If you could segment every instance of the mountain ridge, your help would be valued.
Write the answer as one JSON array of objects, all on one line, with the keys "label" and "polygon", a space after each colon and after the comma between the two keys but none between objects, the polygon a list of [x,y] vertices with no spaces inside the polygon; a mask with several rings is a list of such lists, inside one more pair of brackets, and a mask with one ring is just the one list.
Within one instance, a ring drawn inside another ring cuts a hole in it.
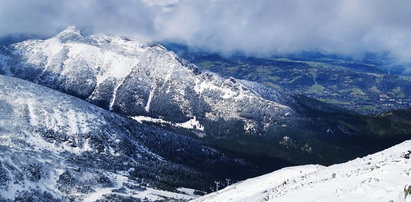
[{"label": "mountain ridge", "polygon": [[[155,118],[162,117],[167,121],[178,122],[184,122],[195,116],[202,116],[197,118],[201,123],[201,119],[219,119],[242,118],[236,105],[231,103],[239,102],[243,105],[243,101],[251,106],[257,103],[266,107],[270,107],[272,111],[281,111],[275,115],[293,112],[288,107],[274,101],[261,99],[252,92],[249,92],[246,86],[234,79],[225,80],[214,73],[208,72],[202,73],[194,66],[177,57],[174,53],[166,51],[163,47],[156,44],[140,44],[121,37],[111,37],[104,35],[95,35],[88,37],[83,36],[77,28],[71,27],[52,38],[44,41],[40,40],[22,42],[9,46],[10,50],[3,60],[3,71],[8,75],[15,76],[57,89],[87,100],[104,108],[113,110],[129,117],[145,115]],[[220,114],[206,114],[206,112],[196,112],[194,108],[209,108],[215,112],[220,111]],[[169,111],[179,114],[179,116],[164,114],[163,110],[156,109],[162,105],[166,105]],[[211,91],[218,95],[219,101],[223,102],[224,108],[218,107],[217,99],[207,93]],[[157,95],[171,96],[172,102],[162,99]],[[134,97],[127,97],[130,101],[123,100],[125,95],[132,93]],[[204,102],[205,99],[206,106],[189,106]],[[254,107],[253,110],[262,112],[265,110]],[[174,84],[170,79],[177,80],[179,84]],[[160,106],[154,107],[158,102],[163,102]],[[245,118],[245,121],[254,122],[256,121]],[[137,85],[140,92],[135,91]],[[252,99],[251,103],[245,99]],[[150,109],[156,111],[150,113]],[[76,70],[75,66],[81,67]],[[23,61],[12,61],[21,59]],[[175,89],[170,89],[171,85]],[[172,119],[177,117],[177,121]],[[277,97],[281,97],[278,93]]]}]

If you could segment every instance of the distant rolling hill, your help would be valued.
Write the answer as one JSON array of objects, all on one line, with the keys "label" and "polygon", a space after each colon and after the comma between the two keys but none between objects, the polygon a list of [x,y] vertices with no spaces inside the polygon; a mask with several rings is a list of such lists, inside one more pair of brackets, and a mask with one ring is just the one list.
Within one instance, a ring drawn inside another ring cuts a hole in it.
[{"label": "distant rolling hill", "polygon": [[363,113],[377,113],[395,109],[411,108],[411,76],[406,67],[389,66],[384,60],[378,60],[378,56],[370,56],[361,61],[357,61],[335,56],[329,56],[321,54],[304,54],[295,56],[283,57],[263,58],[249,57],[238,55],[227,57],[222,57],[217,54],[204,52],[194,51],[185,46],[173,43],[165,43],[167,48],[174,51],[182,57],[196,64],[202,69],[213,71],[225,76],[229,76],[259,82],[267,86],[275,89],[280,88],[284,88],[296,94],[301,94],[348,109]]}]

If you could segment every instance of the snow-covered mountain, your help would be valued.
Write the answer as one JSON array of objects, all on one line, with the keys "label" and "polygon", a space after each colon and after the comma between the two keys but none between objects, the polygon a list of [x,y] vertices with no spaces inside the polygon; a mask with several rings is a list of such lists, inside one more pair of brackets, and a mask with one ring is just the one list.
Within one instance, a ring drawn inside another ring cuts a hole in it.
[{"label": "snow-covered mountain", "polygon": [[[231,78],[224,78],[212,72],[203,72],[194,65],[180,58],[160,45],[140,42],[117,36],[97,35],[85,36],[77,28],[72,26],[52,38],[45,40],[29,40],[18,43],[0,47],[0,74],[21,78],[75,96],[120,115],[142,122],[149,122],[167,127],[178,132],[202,138],[205,142],[237,152],[259,152],[252,148],[268,148],[264,152],[281,159],[300,161],[307,158],[299,154],[313,156],[308,152],[312,146],[310,142],[292,136],[301,136],[301,127],[304,132],[310,129],[326,131],[331,127],[316,121],[320,127],[302,127],[305,124],[310,124],[311,120],[301,117],[292,106],[296,103],[293,98],[280,90],[269,89],[257,83]],[[282,143],[284,138],[289,138],[296,147],[290,147],[287,142]],[[272,142],[271,146],[260,147],[260,141],[265,143]],[[292,153],[299,155],[290,156],[287,148],[295,149]],[[270,140],[259,139],[269,133]],[[342,129],[334,127],[336,131]]]},{"label": "snow-covered mountain", "polygon": [[391,201],[400,202],[411,202],[411,141],[407,141],[380,152],[347,162],[326,167],[318,165],[310,165],[285,168],[262,176],[246,180],[236,184],[231,185],[219,191],[210,194],[195,200],[197,202],[203,202],[248,201],[274,201],[278,202],[283,201],[287,202],[292,201],[311,201],[309,202],[336,201],[347,202],[376,201],[387,202]]},{"label": "snow-covered mountain", "polygon": [[195,167],[205,167],[210,162],[222,163],[226,157],[214,149],[204,146],[193,139],[150,126],[146,126],[104,110],[82,100],[24,80],[0,75],[0,200],[41,201],[78,200],[93,201],[99,199],[115,200],[138,199],[161,200],[170,198],[187,200],[193,197],[189,195],[164,191],[160,189],[174,191],[180,186],[196,186],[196,182],[206,182],[210,176]]},{"label": "snow-covered mountain", "polygon": [[[335,106],[302,96],[290,95],[278,89],[270,89],[254,82],[222,77],[214,73],[203,71],[157,44],[136,42],[123,37],[100,35],[85,36],[76,27],[70,27],[48,40],[31,40],[0,47],[0,74],[6,75],[0,77],[0,199],[33,200],[59,199],[86,200],[97,199],[118,200],[133,199],[166,200],[170,198],[187,200],[193,196],[172,192],[178,190],[187,192],[186,187],[208,187],[216,178],[237,177],[242,174],[249,176],[292,163],[297,164],[312,162],[333,163],[380,150],[408,138],[410,134],[410,124],[407,111],[400,111],[374,116],[364,116],[347,112]],[[328,183],[336,179],[346,179],[344,173],[351,173],[355,166],[371,173],[378,169],[364,166],[355,160],[351,168],[337,167],[308,166],[284,169],[273,174],[275,180],[259,188],[267,189],[265,193],[256,192],[249,199],[262,200],[288,196],[283,194],[319,184],[316,177]],[[147,125],[148,121],[152,125],[161,126],[174,132]],[[224,149],[226,155],[208,145]],[[265,183],[264,178],[258,178],[253,181]],[[236,184],[249,189],[248,183]],[[214,194],[203,199],[213,200]],[[241,191],[245,195],[251,192]]]},{"label": "snow-covered mountain", "polygon": [[[236,154],[269,158],[295,164],[318,162],[326,164],[345,161],[354,157],[377,151],[400,142],[410,136],[410,131],[402,129],[409,126],[408,118],[403,118],[401,124],[390,124],[390,122],[398,122],[398,118],[382,117],[389,127],[377,136],[375,131],[379,131],[381,117],[362,117],[306,97],[290,95],[280,89],[268,88],[256,83],[232,78],[225,78],[211,72],[201,70],[158,44],[140,42],[117,36],[97,35],[85,36],[75,27],[68,27],[66,30],[47,40],[29,40],[18,43],[0,47],[0,74],[21,78],[77,97],[127,118],[143,123],[149,122],[175,132],[197,138],[204,143],[225,149]],[[260,160],[257,166],[266,166]],[[372,138],[373,144],[368,143]]]},{"label": "snow-covered mountain", "polygon": [[270,99],[264,99],[254,89],[256,84],[249,82],[245,82],[231,78],[225,79],[211,72],[201,72],[196,66],[185,61],[158,44],[148,44],[136,42],[123,37],[100,35],[85,36],[75,27],[71,26],[54,37],[46,40],[30,40],[4,47],[0,52],[0,73],[21,78],[62,91],[89,101],[102,107],[129,117],[139,120],[168,123],[175,126],[195,129],[199,132],[206,131],[211,131],[219,120],[233,120],[241,122],[245,130],[252,132],[254,127],[275,124],[282,125],[281,119],[294,113],[290,107],[284,105],[287,96],[272,91],[269,95]]}]

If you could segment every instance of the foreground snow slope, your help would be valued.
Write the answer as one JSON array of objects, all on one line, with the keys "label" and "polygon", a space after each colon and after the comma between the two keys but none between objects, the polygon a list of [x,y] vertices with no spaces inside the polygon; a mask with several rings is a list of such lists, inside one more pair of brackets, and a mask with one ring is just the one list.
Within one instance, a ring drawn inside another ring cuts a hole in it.
[{"label": "foreground snow slope", "polygon": [[327,167],[316,165],[312,165],[292,167],[282,169],[269,174],[254,178],[229,186],[224,189],[193,201],[234,201],[238,202],[243,201],[284,201],[288,202],[295,201],[345,201],[349,202],[362,201],[382,201],[386,202],[391,201],[411,201],[411,180],[411,160],[409,156],[411,152],[411,141],[407,141],[400,144],[375,154],[353,160],[348,162]]}]

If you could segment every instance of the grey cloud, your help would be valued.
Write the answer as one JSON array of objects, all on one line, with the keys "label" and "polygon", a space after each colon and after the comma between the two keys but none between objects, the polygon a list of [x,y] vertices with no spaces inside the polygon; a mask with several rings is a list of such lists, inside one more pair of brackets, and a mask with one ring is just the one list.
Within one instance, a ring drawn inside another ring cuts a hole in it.
[{"label": "grey cloud", "polygon": [[146,4],[137,0],[112,1],[108,0],[64,0],[60,1],[50,0],[5,0],[0,2],[0,37],[12,34],[21,33],[39,34],[47,36],[53,35],[70,25],[75,25],[92,32],[119,33],[145,36],[149,36],[154,33],[152,20],[154,16],[153,8],[149,8]]},{"label": "grey cloud", "polygon": [[98,0],[64,0],[60,1],[50,0],[2,0],[0,4],[0,36],[16,33],[27,33],[51,35],[71,24],[86,28],[92,32],[118,33],[135,36],[149,40],[168,40],[181,42],[194,46],[223,53],[231,53],[237,51],[253,55],[263,55],[293,53],[303,51],[318,51],[326,53],[334,53],[358,57],[367,52],[378,52],[387,51],[400,62],[411,62],[411,1],[397,0],[350,0],[340,1],[318,0],[202,0],[124,0],[120,1]]}]

